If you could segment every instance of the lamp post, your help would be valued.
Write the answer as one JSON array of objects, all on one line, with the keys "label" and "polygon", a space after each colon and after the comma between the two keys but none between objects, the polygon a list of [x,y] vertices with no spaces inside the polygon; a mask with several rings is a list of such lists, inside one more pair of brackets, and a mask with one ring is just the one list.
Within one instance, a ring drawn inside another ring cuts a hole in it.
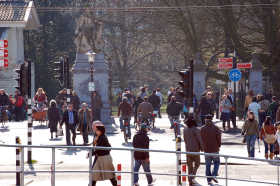
[{"label": "lamp post", "polygon": [[87,55],[88,55],[88,59],[90,66],[90,71],[89,69],[90,75],[90,81],[88,85],[89,91],[91,94],[91,103],[92,119],[93,117],[93,94],[95,90],[94,78],[93,74],[94,76],[94,62],[96,53],[92,52],[88,52]]}]

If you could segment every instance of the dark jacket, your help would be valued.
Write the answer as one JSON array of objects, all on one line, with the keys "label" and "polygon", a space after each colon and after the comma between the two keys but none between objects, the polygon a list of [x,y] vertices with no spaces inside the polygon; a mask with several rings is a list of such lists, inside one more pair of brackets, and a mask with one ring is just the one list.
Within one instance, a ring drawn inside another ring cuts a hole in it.
[{"label": "dark jacket", "polygon": [[130,104],[127,102],[124,102],[120,103],[118,110],[118,116],[120,116],[120,113],[122,117],[131,117],[132,113],[132,108],[131,104]]},{"label": "dark jacket", "polygon": [[85,112],[86,112],[86,117],[85,122],[86,120],[86,125],[85,125],[84,120],[84,110],[82,109],[79,110],[78,115],[79,121],[79,125],[78,127],[81,133],[82,134],[84,130],[84,127],[86,126],[86,132],[90,131],[92,119],[92,113],[91,109],[89,109],[87,108]]},{"label": "dark jacket", "polygon": [[72,104],[73,102],[73,107],[75,111],[79,111],[80,105],[80,100],[78,96],[77,95],[73,96],[72,94],[71,99]]},{"label": "dark jacket", "polygon": [[277,110],[279,106],[280,105],[276,102],[272,102],[269,106],[268,111],[268,115],[274,120],[272,121],[276,120],[276,116]]},{"label": "dark jacket", "polygon": [[184,138],[186,150],[188,152],[198,152],[203,151],[203,146],[200,131],[201,130],[196,127],[194,127],[188,128],[190,127],[185,127],[184,130]]},{"label": "dark jacket", "polygon": [[101,109],[103,106],[103,104],[100,96],[98,94],[95,96],[93,96],[93,108],[96,109]]},{"label": "dark jacket", "polygon": [[206,123],[206,125],[201,128],[201,135],[202,139],[203,147],[205,153],[215,153],[219,152],[221,145],[221,132],[217,126],[215,126],[212,122],[210,123]]},{"label": "dark jacket", "polygon": [[[70,126],[69,121],[68,110],[66,110],[63,115],[63,117],[60,125],[62,126],[65,122],[66,127],[69,127]],[[79,122],[78,115],[76,111],[75,110],[71,111],[73,112],[74,122],[74,127],[76,128]]]},{"label": "dark jacket", "polygon": [[58,94],[55,99],[58,106],[59,107],[61,108],[63,106],[67,99],[67,94],[61,94],[63,93],[59,94]]},{"label": "dark jacket", "polygon": [[54,107],[50,107],[48,110],[49,127],[50,128],[52,132],[56,132],[57,130],[57,126],[60,120],[60,117],[59,110],[55,105]]},{"label": "dark jacket", "polygon": [[[100,135],[102,136],[99,136],[97,141],[96,146],[103,147],[111,147],[110,142],[109,144],[108,138],[104,135]],[[101,156],[109,155],[110,154],[110,150],[99,150],[95,149],[93,152],[94,155]]]},{"label": "dark jacket", "polygon": [[10,103],[9,98],[7,94],[2,94],[4,95],[0,95],[0,106],[8,106]]},{"label": "dark jacket", "polygon": [[204,97],[202,97],[201,101],[198,107],[198,113],[200,113],[200,115],[204,116],[210,114],[211,114],[211,109],[212,109],[211,105],[208,100]]},{"label": "dark jacket", "polygon": [[179,116],[183,109],[183,104],[182,104],[178,102],[172,101],[168,104],[167,109],[167,111],[166,109],[168,116]]},{"label": "dark jacket", "polygon": [[[149,149],[149,137],[148,137],[146,132],[142,131],[139,132],[134,136],[133,141],[133,147],[136,148],[145,149]],[[148,158],[149,158],[149,152],[142,152],[136,151],[135,150],[134,155],[135,160],[144,160]]]},{"label": "dark jacket", "polygon": [[159,96],[155,95],[157,94],[152,94],[149,98],[148,100],[152,105],[155,111],[156,110],[160,108],[160,100]]}]

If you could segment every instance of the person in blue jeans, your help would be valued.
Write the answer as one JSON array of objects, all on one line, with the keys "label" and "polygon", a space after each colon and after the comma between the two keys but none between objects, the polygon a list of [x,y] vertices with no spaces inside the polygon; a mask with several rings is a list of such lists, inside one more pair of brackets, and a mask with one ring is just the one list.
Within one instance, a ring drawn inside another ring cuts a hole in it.
[{"label": "person in blue jeans", "polygon": [[[220,150],[221,144],[221,132],[219,128],[213,124],[212,119],[212,115],[207,115],[205,121],[206,124],[201,128],[201,135],[203,146],[204,152],[206,153],[217,154],[217,156],[213,155],[214,156],[205,156],[206,167],[206,171],[207,181],[209,185],[211,185],[213,181],[217,183],[218,183],[218,181],[216,177],[218,176],[219,167],[220,163],[220,159],[218,155]],[[212,163],[214,165],[214,169],[212,171],[211,168]]]},{"label": "person in blue jeans", "polygon": [[128,123],[128,136],[130,140],[131,136],[131,130],[130,123],[131,117],[133,113],[132,105],[129,103],[127,97],[124,97],[122,100],[122,101],[119,106],[118,111],[118,116],[120,116],[120,128],[123,132],[124,128],[124,122],[127,121]]},{"label": "person in blue jeans", "polygon": [[242,128],[242,135],[245,135],[245,137],[247,145],[248,157],[255,157],[255,144],[257,137],[257,136],[259,132],[259,125],[257,120],[255,120],[255,117],[254,112],[250,111],[247,118],[248,118],[245,122]]},{"label": "person in blue jeans", "polygon": [[[155,181],[150,173],[151,173],[150,167],[149,152],[145,152],[135,151],[134,154],[135,163],[134,168],[134,186],[139,186],[138,182],[139,180],[139,178],[138,173],[141,166],[142,166],[146,174],[146,176],[148,183],[149,186]],[[134,148],[149,149],[149,138],[147,135],[148,128],[147,127],[144,123],[143,125],[142,123],[140,131],[134,136],[133,141],[133,146]]]}]

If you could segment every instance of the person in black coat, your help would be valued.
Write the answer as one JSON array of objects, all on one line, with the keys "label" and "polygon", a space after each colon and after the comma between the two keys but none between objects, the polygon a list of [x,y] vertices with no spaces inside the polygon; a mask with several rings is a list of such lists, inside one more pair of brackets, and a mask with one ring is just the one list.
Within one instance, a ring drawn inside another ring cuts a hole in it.
[{"label": "person in black coat", "polygon": [[57,134],[57,127],[60,120],[59,108],[58,110],[56,102],[55,100],[51,100],[50,102],[50,106],[48,110],[48,112],[49,126],[51,135],[51,139],[53,139],[53,133],[56,133],[56,138],[58,137]]},{"label": "person in black coat", "polygon": [[212,115],[211,111],[212,109],[211,104],[210,104],[205,96],[204,95],[201,99],[200,103],[198,107],[197,113],[200,113],[201,121],[202,125],[205,125],[205,120],[207,115]]},{"label": "person in black coat", "polygon": [[76,111],[74,110],[73,109],[73,104],[69,104],[67,110],[64,112],[63,117],[63,118],[60,124],[60,128],[62,128],[62,126],[65,122],[66,130],[66,139],[67,145],[71,145],[70,136],[70,130],[72,134],[72,141],[74,146],[76,145],[75,141],[76,137],[76,128],[78,125],[79,120],[78,119],[78,115]]},{"label": "person in black coat", "polygon": [[[139,178],[138,175],[139,170],[141,166],[142,166],[146,174],[148,185],[152,184],[155,180],[152,177],[150,167],[149,152],[145,152],[135,151],[134,154],[135,163],[134,170],[134,185],[138,185]],[[145,149],[149,149],[149,138],[147,135],[147,126],[144,124],[141,125],[141,130],[134,136],[133,141],[133,147],[136,148]]]},{"label": "person in black coat", "polygon": [[160,100],[159,96],[156,95],[156,90],[153,90],[152,94],[149,98],[148,100],[152,105],[154,109],[154,110],[158,111],[160,107]]}]

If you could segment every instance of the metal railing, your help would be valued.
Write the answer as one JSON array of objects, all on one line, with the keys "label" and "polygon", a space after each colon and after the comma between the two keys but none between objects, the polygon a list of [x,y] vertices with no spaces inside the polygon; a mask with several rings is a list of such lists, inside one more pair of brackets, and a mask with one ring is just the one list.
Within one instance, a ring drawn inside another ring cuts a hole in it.
[{"label": "metal railing", "polygon": [[[225,180],[225,185],[228,186],[228,181],[235,181],[256,183],[274,185],[280,186],[280,160],[270,160],[255,158],[251,158],[235,156],[219,154],[204,153],[194,152],[182,152],[178,151],[158,150],[149,149],[127,148],[101,147],[96,147],[74,146],[41,146],[31,145],[33,146],[25,145],[12,145],[0,144],[0,147],[19,148],[21,150],[20,161],[20,168],[17,168],[16,171],[0,171],[0,174],[9,173],[20,173],[21,177],[20,178],[20,186],[24,186],[24,173],[51,173],[51,186],[55,186],[55,173],[89,173],[89,186],[92,186],[92,173],[97,172],[116,173],[127,174],[131,174],[131,186],[133,186],[134,176],[134,151],[146,152],[163,153],[176,154],[178,159],[181,154],[187,155],[195,155],[212,156],[216,156],[224,158],[225,162],[225,173],[224,177],[215,177],[219,179]],[[234,159],[255,161],[262,162],[270,163],[276,166],[277,170],[277,182],[271,182],[251,180],[230,178],[228,174],[228,165],[229,167],[228,160],[230,159]],[[93,170],[92,163],[93,163],[92,159],[93,155],[91,151],[95,149],[104,150],[129,151],[131,156],[131,171],[113,171],[97,170]],[[69,170],[67,171],[57,171],[55,163],[56,163],[55,157],[55,153],[57,148],[62,149],[80,149],[87,150],[89,154],[89,163],[88,170],[82,171]],[[36,171],[34,170],[30,171],[24,170],[24,153],[26,148],[51,149],[52,158],[51,171]],[[212,176],[192,175],[186,174],[168,173],[164,173],[152,172],[147,174],[162,176],[171,176],[175,177],[188,176],[193,176],[201,178],[213,178]],[[148,173],[142,172],[137,172],[140,174],[146,174]],[[175,166],[178,173],[179,166]]]}]

